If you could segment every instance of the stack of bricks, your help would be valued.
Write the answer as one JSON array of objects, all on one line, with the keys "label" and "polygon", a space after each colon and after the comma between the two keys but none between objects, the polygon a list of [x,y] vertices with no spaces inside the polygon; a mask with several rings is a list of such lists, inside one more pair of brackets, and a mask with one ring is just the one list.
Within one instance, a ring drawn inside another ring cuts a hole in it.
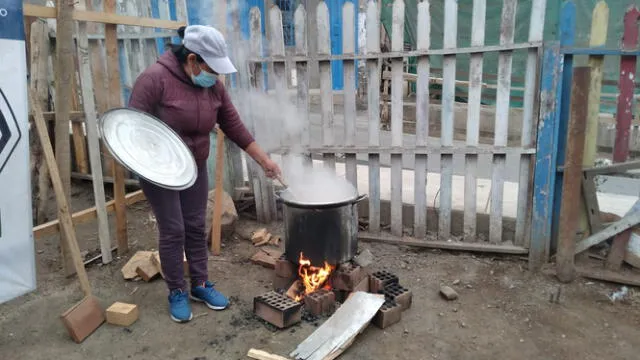
[{"label": "stack of bricks", "polygon": [[412,295],[411,291],[401,285],[397,276],[387,271],[382,270],[374,273],[370,276],[369,286],[372,293],[381,294],[385,295],[385,302],[374,318],[373,323],[377,326],[383,329],[400,321],[402,312],[411,307],[412,301]]}]

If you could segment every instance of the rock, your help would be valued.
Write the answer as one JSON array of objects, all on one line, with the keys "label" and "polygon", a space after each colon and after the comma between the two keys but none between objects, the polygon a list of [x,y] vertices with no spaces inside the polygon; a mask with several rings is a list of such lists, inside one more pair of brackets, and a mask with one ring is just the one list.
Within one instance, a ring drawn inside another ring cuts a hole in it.
[{"label": "rock", "polygon": [[366,249],[362,251],[354,258],[355,263],[360,266],[364,268],[366,268],[371,265],[374,261],[375,259],[373,255],[369,249]]},{"label": "rock", "polygon": [[453,281],[452,285],[459,285],[461,281],[458,279],[457,279]]},{"label": "rock", "polygon": [[441,286],[440,289],[440,293],[445,299],[450,301],[454,300],[458,298],[458,293],[450,287],[448,286]]},{"label": "rock", "polygon": [[[235,224],[238,218],[238,215],[233,200],[229,194],[223,191],[222,197],[223,199],[222,222],[222,238],[227,238],[232,235],[235,229]],[[215,190],[209,191],[206,218],[206,234],[210,233],[212,225],[213,211],[215,200]]]}]

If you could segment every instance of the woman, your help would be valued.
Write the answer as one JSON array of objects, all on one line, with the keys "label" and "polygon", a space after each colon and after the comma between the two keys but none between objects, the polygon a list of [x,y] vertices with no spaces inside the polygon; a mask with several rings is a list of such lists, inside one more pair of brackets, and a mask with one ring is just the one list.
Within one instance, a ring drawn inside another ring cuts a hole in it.
[{"label": "woman", "polygon": [[212,27],[195,25],[181,28],[178,32],[183,39],[183,45],[175,45],[137,78],[131,94],[129,106],[153,115],[165,122],[180,135],[193,153],[197,164],[198,174],[197,180],[193,186],[183,191],[171,191],[141,180],[141,187],[156,217],[159,230],[159,251],[163,274],[169,290],[169,309],[171,318],[178,322],[186,322],[192,319],[192,312],[183,271],[183,250],[186,254],[191,279],[190,298],[204,303],[213,310],[224,310],[228,305],[228,299],[215,289],[213,283],[209,281],[207,268],[208,258],[205,224],[208,195],[207,161],[210,145],[210,134],[217,122],[225,135],[251,156],[263,169],[268,177],[272,178],[280,174],[280,169],[257,144],[242,122],[223,85],[216,77],[220,74],[231,74],[237,71],[228,57],[226,42],[221,33]]}]

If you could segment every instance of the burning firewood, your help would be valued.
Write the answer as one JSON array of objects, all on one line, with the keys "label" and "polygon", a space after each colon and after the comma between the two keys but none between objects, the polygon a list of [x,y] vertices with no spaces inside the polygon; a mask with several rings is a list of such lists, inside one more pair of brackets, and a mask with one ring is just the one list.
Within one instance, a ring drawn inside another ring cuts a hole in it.
[{"label": "burning firewood", "polygon": [[304,287],[301,281],[299,279],[294,282],[286,292],[286,296],[296,301],[296,302],[300,302],[302,299],[302,294],[304,294]]}]

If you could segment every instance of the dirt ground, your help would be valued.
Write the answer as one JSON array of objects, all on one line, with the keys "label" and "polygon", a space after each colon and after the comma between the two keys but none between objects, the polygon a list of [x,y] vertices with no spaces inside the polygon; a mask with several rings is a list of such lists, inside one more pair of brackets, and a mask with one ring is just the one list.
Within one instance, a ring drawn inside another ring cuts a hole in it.
[{"label": "dirt ground", "polygon": [[[640,346],[640,298],[632,289],[629,301],[613,303],[606,296],[620,286],[580,279],[569,285],[560,285],[554,278],[526,271],[526,261],[520,258],[406,248],[388,245],[361,243],[360,248],[369,248],[376,257],[375,269],[388,269],[399,275],[401,283],[413,292],[413,306],[403,313],[401,322],[383,331],[373,326],[368,327],[340,359],[637,359]],[[246,352],[253,347],[286,356],[322,322],[303,322],[289,329],[276,331],[252,316],[252,298],[271,288],[272,273],[247,261],[255,251],[250,242],[237,235],[225,242],[222,256],[209,262],[211,279],[216,282],[219,289],[231,297],[232,306],[223,312],[213,312],[198,304],[193,305],[195,319],[188,324],[176,324],[168,317],[165,285],[161,279],[150,283],[123,281],[120,270],[128,258],[116,258],[110,265],[90,265],[88,272],[96,294],[105,307],[116,301],[135,303],[140,307],[140,319],[128,329],[105,324],[81,344],[72,342],[59,319],[60,314],[82,298],[76,280],[65,278],[61,272],[56,236],[36,241],[38,286],[36,291],[0,306],[0,359],[246,359]],[[129,209],[129,233],[132,251],[155,249],[157,236],[145,202]],[[93,251],[98,248],[96,225],[91,223],[77,227],[82,248]],[[76,211],[90,206],[90,187],[74,191],[74,207]],[[460,295],[458,300],[450,302],[444,300],[437,294],[440,284],[450,284]],[[244,219],[238,227],[245,232],[257,225]],[[548,299],[561,288],[560,303],[553,303]]]}]

